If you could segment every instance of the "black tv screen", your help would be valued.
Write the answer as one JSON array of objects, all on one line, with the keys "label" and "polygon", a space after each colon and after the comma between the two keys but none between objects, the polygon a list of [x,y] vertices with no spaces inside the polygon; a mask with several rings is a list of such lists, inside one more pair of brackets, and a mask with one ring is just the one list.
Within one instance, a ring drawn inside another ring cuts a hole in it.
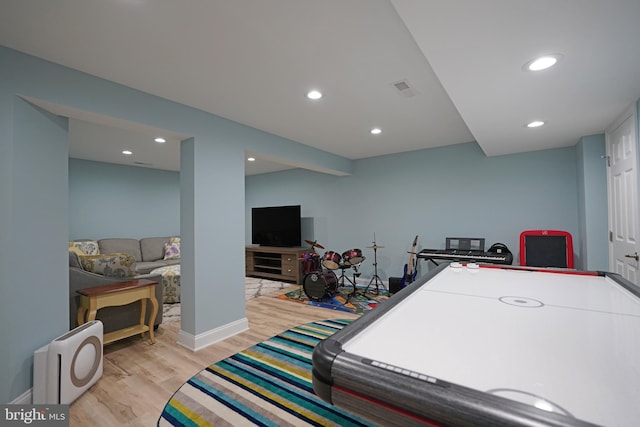
[{"label": "black tv screen", "polygon": [[293,205],[289,206],[256,207],[252,208],[252,240],[253,244],[259,244],[263,246],[286,247],[297,247],[301,246],[301,210],[300,205]]}]

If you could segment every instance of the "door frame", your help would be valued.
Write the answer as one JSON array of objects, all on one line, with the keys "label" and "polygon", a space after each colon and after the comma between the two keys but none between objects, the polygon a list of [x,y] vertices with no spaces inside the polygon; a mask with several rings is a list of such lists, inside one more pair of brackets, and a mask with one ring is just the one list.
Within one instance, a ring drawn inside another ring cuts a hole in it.
[{"label": "door frame", "polygon": [[[631,117],[635,140],[636,157],[635,162],[635,177],[637,191],[640,191],[640,173],[637,172],[640,165],[640,147],[638,133],[638,119],[637,102],[634,102],[624,110],[605,130],[605,147],[607,166],[606,170],[607,188],[608,220],[608,267],[609,271],[615,271],[615,263],[613,246],[615,241],[612,237],[613,229],[613,207],[611,189],[612,184],[610,163],[611,155],[611,135],[627,118]],[[640,197],[636,197],[636,218],[634,219],[636,226],[636,230],[640,230]],[[636,243],[636,248],[640,253],[639,243]]]}]

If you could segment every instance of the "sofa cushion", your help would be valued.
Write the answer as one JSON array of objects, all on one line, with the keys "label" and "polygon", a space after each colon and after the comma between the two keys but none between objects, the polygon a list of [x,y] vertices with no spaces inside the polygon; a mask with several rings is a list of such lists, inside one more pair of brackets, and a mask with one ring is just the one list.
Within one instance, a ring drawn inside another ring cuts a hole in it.
[{"label": "sofa cushion", "polygon": [[115,253],[125,253],[130,255],[138,262],[142,261],[142,258],[139,241],[137,239],[127,238],[110,238],[98,240],[98,244],[100,249],[100,253],[112,254]]},{"label": "sofa cushion", "polygon": [[69,253],[69,267],[78,268],[82,268],[81,263],[80,265],[79,255],[77,252],[73,251],[70,248]]},{"label": "sofa cushion", "polygon": [[97,241],[93,240],[76,240],[69,242],[69,250],[72,250],[76,252],[80,251],[79,255],[85,254],[88,255],[96,255],[100,254],[99,246]]},{"label": "sofa cushion", "polygon": [[78,258],[83,269],[87,271],[109,277],[123,278],[137,275],[136,274],[136,261],[131,255],[124,253],[114,253],[112,254],[88,255],[79,255]]},{"label": "sofa cushion", "polygon": [[179,258],[177,259],[173,259],[165,260],[163,261],[165,266],[179,265],[181,260]]},{"label": "sofa cushion", "polygon": [[140,274],[147,274],[151,272],[153,270],[157,268],[162,267],[166,265],[165,262],[161,261],[141,261],[143,262],[138,262],[136,265],[136,271]]},{"label": "sofa cushion", "polygon": [[169,242],[169,237],[150,237],[140,239],[140,247],[142,259],[141,260],[146,262],[151,261],[162,260],[164,256],[164,245]]},{"label": "sofa cushion", "polygon": [[180,264],[180,258],[175,260],[163,260],[144,262],[145,261],[136,263],[136,270],[138,274],[148,274],[153,270],[158,268],[167,266],[172,265],[176,265]]}]

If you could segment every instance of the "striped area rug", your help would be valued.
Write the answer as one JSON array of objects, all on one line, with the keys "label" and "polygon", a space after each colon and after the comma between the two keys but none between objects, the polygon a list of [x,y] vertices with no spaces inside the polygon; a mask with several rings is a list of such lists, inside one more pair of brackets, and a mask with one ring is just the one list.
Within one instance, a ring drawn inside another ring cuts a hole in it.
[{"label": "striped area rug", "polygon": [[325,320],[295,327],[212,365],[201,371],[180,387],[165,406],[158,422],[158,426],[244,426],[248,425],[269,426],[369,426],[368,422],[324,402],[313,393],[311,377],[312,353],[316,344],[344,327],[351,320]]}]

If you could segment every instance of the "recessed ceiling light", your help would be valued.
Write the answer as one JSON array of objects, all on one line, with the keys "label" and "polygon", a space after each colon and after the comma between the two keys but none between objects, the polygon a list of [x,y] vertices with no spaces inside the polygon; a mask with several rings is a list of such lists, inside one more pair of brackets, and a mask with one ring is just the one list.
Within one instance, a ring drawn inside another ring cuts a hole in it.
[{"label": "recessed ceiling light", "polygon": [[160,143],[165,143],[166,141],[166,139],[161,137],[158,137],[154,139],[155,142]]},{"label": "recessed ceiling light", "polygon": [[248,156],[247,161],[252,162],[254,162],[256,159],[253,157],[249,157]]},{"label": "recessed ceiling light", "polygon": [[546,55],[533,59],[525,64],[522,68],[526,71],[540,71],[551,67],[555,65],[563,56],[559,54],[553,54],[551,55]]},{"label": "recessed ceiling light", "polygon": [[379,128],[374,128],[372,129],[371,129],[370,133],[376,135],[381,134],[382,130]]},{"label": "recessed ceiling light", "polygon": [[127,155],[131,155],[133,154],[132,151],[128,150],[124,150],[123,149],[122,154]]},{"label": "recessed ceiling light", "polygon": [[317,90],[312,90],[307,93],[307,98],[314,100],[320,99],[323,96],[321,92]]},{"label": "recessed ceiling light", "polygon": [[526,127],[530,128],[534,128],[542,126],[546,123],[543,121],[535,120],[537,121],[533,121],[527,124],[526,123]]}]

